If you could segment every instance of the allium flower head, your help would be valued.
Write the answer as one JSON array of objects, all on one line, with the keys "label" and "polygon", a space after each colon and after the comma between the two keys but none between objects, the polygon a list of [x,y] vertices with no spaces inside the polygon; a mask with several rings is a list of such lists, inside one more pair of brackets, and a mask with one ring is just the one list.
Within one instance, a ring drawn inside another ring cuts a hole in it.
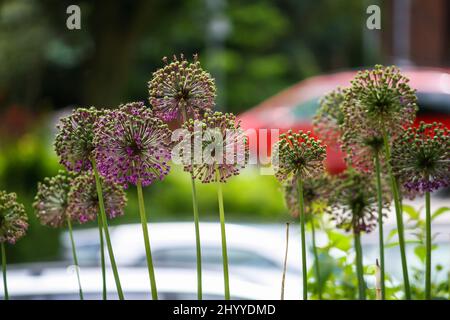
[{"label": "allium flower head", "polygon": [[150,99],[149,100],[156,115],[165,121],[170,121],[176,119],[180,119],[185,121],[189,118],[197,118],[206,111],[212,109],[216,95],[216,89],[214,81],[209,73],[205,72],[201,67],[197,55],[194,55],[194,62],[188,62],[182,54],[179,60],[175,55],[173,61],[169,63],[166,57],[163,59],[165,66],[153,73],[153,79],[148,83]]},{"label": "allium flower head", "polygon": [[324,161],[326,157],[326,146],[322,145],[321,141],[312,137],[310,132],[304,133],[302,130],[295,134],[291,129],[286,133],[280,135],[280,139],[276,145],[273,154],[272,161],[276,169],[275,176],[281,182],[296,178],[304,179],[316,177],[323,173],[324,169]]},{"label": "allium flower head", "polygon": [[73,177],[71,174],[60,170],[57,176],[49,178],[45,178],[43,182],[38,182],[38,188],[34,203],[33,204],[36,214],[42,224],[55,228],[64,226],[69,216],[67,209],[68,205],[68,195],[70,191]]},{"label": "allium flower head", "polygon": [[319,108],[313,120],[314,130],[320,138],[329,146],[338,146],[340,143],[341,134],[340,125],[344,122],[344,117],[341,108],[344,101],[344,89],[338,87],[337,89],[327,94],[321,99]]},{"label": "allium flower head", "polygon": [[[327,201],[328,190],[330,183],[330,178],[325,174],[321,175],[321,176],[304,180],[303,183],[304,212],[306,217],[321,213]],[[299,215],[299,201],[298,184],[296,179],[286,182],[283,184],[284,198],[285,202],[290,214],[296,219]]]},{"label": "allium flower head", "polygon": [[425,192],[431,192],[450,185],[450,137],[449,130],[444,125],[435,123],[429,124],[421,122],[418,127],[413,127],[403,130],[403,134],[394,141],[393,146],[391,162],[393,171],[407,192],[422,194]]},{"label": "allium flower head", "polygon": [[[71,189],[68,196],[68,206],[67,211],[71,216],[72,219],[80,223],[84,223],[95,220],[99,212],[99,201],[97,193],[95,178],[93,174],[82,174],[73,180]],[[101,177],[102,188],[106,215],[111,219],[124,214],[124,209],[127,201],[125,193],[122,186]]]},{"label": "allium flower head", "polygon": [[[342,228],[348,231],[352,230],[355,233],[365,232],[367,233],[373,231],[377,223],[377,204],[376,187],[372,176],[362,174],[350,168],[336,178],[330,189],[329,202],[330,205],[327,210],[331,214],[332,218],[336,223],[337,227]],[[385,198],[384,203],[384,208],[388,208],[389,201]]]},{"label": "allium flower head", "polygon": [[19,239],[24,236],[28,227],[28,219],[23,205],[17,202],[17,197],[15,193],[7,193],[4,191],[0,191],[0,243],[9,242],[7,243],[14,244]]},{"label": "allium flower head", "polygon": [[345,153],[345,159],[347,163],[359,171],[366,173],[372,173],[374,170],[374,158],[377,153],[382,163],[384,160],[384,152],[380,152],[383,150],[384,142],[382,133],[378,128],[370,127],[364,117],[364,114],[354,105],[343,105],[343,110],[351,116],[345,117],[341,127],[342,134],[341,141],[341,148]]},{"label": "allium flower head", "polygon": [[70,116],[61,119],[57,127],[59,131],[56,137],[55,144],[55,150],[60,159],[60,163],[65,166],[67,170],[77,172],[89,170],[91,169],[91,161],[90,159],[95,149],[93,142],[93,133],[95,121],[102,115],[104,115],[105,111],[95,109],[94,106],[90,108],[79,108],[74,110]]},{"label": "allium flower head", "polygon": [[133,102],[121,106],[116,110],[111,111],[99,120],[96,128],[94,141],[97,147],[96,152],[97,165],[101,174],[111,180],[126,186],[130,184],[136,185],[139,179],[143,186],[147,186],[157,179],[161,180],[168,174],[170,169],[168,162],[171,156],[170,144],[171,132],[163,122],[154,116],[153,112],[141,102]]},{"label": "allium flower head", "polygon": [[193,177],[204,183],[215,182],[226,182],[231,176],[238,175],[245,166],[248,159],[248,150],[247,139],[236,118],[232,113],[211,112],[207,112],[203,119],[188,120],[183,126],[188,136],[184,137],[188,143],[188,150],[183,150],[188,156],[183,158],[184,170],[191,173]]},{"label": "allium flower head", "polygon": [[[345,117],[349,117],[349,121],[352,121],[352,116],[356,114],[359,119],[364,118],[365,122],[360,128],[364,130],[366,128],[379,131],[384,127],[389,134],[393,135],[398,130],[405,126],[412,124],[415,118],[417,110],[417,98],[413,89],[408,84],[408,79],[403,76],[398,68],[394,66],[386,67],[380,65],[376,65],[373,70],[360,71],[352,81],[352,85],[346,92],[344,105],[354,106],[353,113],[344,110]],[[353,124],[358,124],[354,120]]]}]

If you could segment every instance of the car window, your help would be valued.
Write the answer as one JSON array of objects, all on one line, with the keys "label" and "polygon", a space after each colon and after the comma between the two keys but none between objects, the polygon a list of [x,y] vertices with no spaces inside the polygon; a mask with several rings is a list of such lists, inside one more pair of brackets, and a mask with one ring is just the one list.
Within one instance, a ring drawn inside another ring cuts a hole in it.
[{"label": "car window", "polygon": [[[195,268],[196,264],[196,255],[194,247],[178,247],[176,248],[171,248],[155,251],[154,256],[155,265],[166,267],[190,267]],[[228,251],[229,264],[240,267],[259,268],[278,268],[277,263],[258,254],[252,251],[233,248],[229,248]],[[217,267],[222,267],[222,257],[221,248],[217,247],[202,247],[202,261],[204,266]],[[144,257],[140,260],[140,265],[145,265],[146,261]]]},{"label": "car window", "polygon": [[450,115],[450,94],[428,93],[422,92],[417,93],[419,109],[419,114],[436,113],[441,113],[445,114]]},{"label": "car window", "polygon": [[319,98],[318,97],[299,104],[294,107],[291,112],[295,119],[312,119],[314,116],[318,108],[319,104]]}]

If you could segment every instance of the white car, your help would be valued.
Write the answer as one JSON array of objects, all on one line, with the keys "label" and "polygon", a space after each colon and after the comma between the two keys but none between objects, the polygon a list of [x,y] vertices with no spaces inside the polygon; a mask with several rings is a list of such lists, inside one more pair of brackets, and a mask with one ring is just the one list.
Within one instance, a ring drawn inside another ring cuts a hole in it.
[{"label": "white car", "polygon": [[[79,300],[78,285],[75,270],[72,266],[65,268],[45,268],[38,272],[36,267],[11,270],[8,274],[8,282],[10,299],[31,300]],[[157,272],[156,277],[159,299],[166,300],[189,300],[197,298],[196,287],[196,272],[192,270],[168,269],[162,269]],[[126,300],[142,300],[151,299],[151,293],[147,268],[120,268],[120,279]],[[242,279],[234,275],[230,280],[231,295],[232,299],[275,299],[279,298],[278,292],[273,292],[266,286]],[[80,276],[85,300],[102,299],[102,276],[99,268],[80,268]],[[203,299],[224,299],[223,279],[217,272],[205,271],[203,275]],[[108,299],[118,299],[113,275],[109,268],[107,276]],[[0,292],[1,299],[4,292]]]},{"label": "white car", "polygon": [[[266,288],[260,292],[259,296],[279,298],[281,294],[281,281],[285,248],[285,228],[283,224],[267,227],[257,227],[245,225],[230,224],[226,224],[227,244],[229,262],[230,282],[235,277]],[[190,273],[196,274],[196,256],[194,223],[156,223],[148,225],[152,252],[156,275],[168,269],[179,269],[181,274]],[[110,231],[114,252],[120,273],[122,268],[146,268],[146,258],[142,233],[141,224],[129,224],[111,227]],[[200,229],[202,248],[202,268],[204,272],[209,272],[223,278],[222,249],[221,244],[220,223],[200,223]],[[291,232],[290,247],[286,278],[285,299],[298,299],[301,295],[300,249],[299,238],[295,232]],[[81,266],[99,266],[99,249],[98,230],[94,229],[76,230],[74,234]],[[70,244],[67,233],[63,238],[66,260],[70,262],[72,258]],[[109,265],[108,256],[105,262]]]}]

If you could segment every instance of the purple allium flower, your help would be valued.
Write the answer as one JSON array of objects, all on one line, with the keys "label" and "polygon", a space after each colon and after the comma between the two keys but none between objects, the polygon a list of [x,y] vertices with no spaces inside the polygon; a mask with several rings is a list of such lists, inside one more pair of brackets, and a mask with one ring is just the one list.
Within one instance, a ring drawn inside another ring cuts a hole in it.
[{"label": "purple allium flower", "polygon": [[370,127],[366,120],[364,115],[358,108],[353,105],[344,105],[342,109],[347,115],[341,125],[342,134],[341,141],[341,148],[345,153],[345,159],[347,163],[359,171],[366,173],[372,173],[374,170],[374,160],[377,153],[381,162],[384,163],[384,155],[383,148],[384,144],[383,135],[379,129],[377,128]]},{"label": "purple allium flower", "polygon": [[105,111],[92,108],[79,108],[74,110],[70,116],[62,118],[57,127],[59,131],[56,136],[55,145],[55,150],[60,159],[60,163],[66,167],[68,171],[73,171],[77,172],[89,170],[91,169],[91,157],[95,148],[93,141],[93,135],[94,125],[96,121],[100,116],[105,114]]},{"label": "purple allium flower", "polygon": [[207,112],[203,119],[190,119],[184,123],[183,127],[186,131],[187,137],[183,137],[189,142],[189,150],[182,150],[189,155],[183,158],[184,171],[191,173],[193,177],[204,183],[215,182],[226,182],[231,176],[238,175],[245,166],[248,159],[248,150],[247,139],[244,132],[237,121],[235,115],[231,113],[212,112]]},{"label": "purple allium flower", "polygon": [[326,157],[326,146],[322,144],[322,142],[312,137],[310,132],[304,133],[302,130],[295,134],[291,129],[288,132],[280,135],[280,139],[275,146],[272,158],[272,162],[276,168],[275,176],[281,183],[295,178],[305,180],[305,179],[320,176],[324,171],[324,161]]},{"label": "purple allium flower", "polygon": [[0,191],[0,243],[4,243],[7,242],[11,244],[15,244],[20,238],[24,236],[28,227],[28,219],[23,205],[17,202],[17,195],[14,193],[7,193],[4,191]]},{"label": "purple allium flower", "polygon": [[163,60],[166,65],[162,68],[153,73],[153,78],[148,84],[150,97],[149,101],[156,115],[165,121],[169,121],[177,119],[185,121],[189,118],[197,118],[205,112],[213,108],[216,95],[216,89],[214,81],[210,74],[206,72],[202,69],[199,61],[197,55],[194,55],[194,61],[190,64],[182,54],[179,60],[175,55],[173,61],[169,63],[166,57]]},{"label": "purple allium flower", "polygon": [[344,101],[344,96],[345,90],[341,88],[337,88],[337,89],[327,94],[321,99],[319,108],[313,120],[314,130],[320,138],[322,140],[329,146],[340,146],[341,132],[340,125],[343,123],[344,119],[341,107]]},{"label": "purple allium flower", "polygon": [[[381,133],[384,128],[389,135],[395,136],[396,132],[405,126],[412,124],[415,118],[417,110],[417,98],[413,89],[408,84],[408,79],[403,76],[398,68],[394,66],[386,67],[380,65],[376,65],[373,70],[360,71],[351,82],[351,87],[346,91],[343,111],[345,117],[349,117],[350,122],[353,114],[357,113],[357,119],[364,119],[364,123],[359,125],[361,130],[371,129]],[[347,110],[345,106],[354,106],[351,110]]]},{"label": "purple allium flower", "polygon": [[[86,173],[75,178],[72,182],[72,186],[68,196],[68,206],[67,211],[70,215],[72,220],[78,221],[80,223],[85,223],[97,219],[99,211],[99,200],[97,194],[96,184],[94,174]],[[101,177],[102,188],[106,215],[111,219],[124,214],[124,209],[127,201],[125,193],[122,186]]]},{"label": "purple allium flower", "polygon": [[140,102],[133,102],[121,106],[116,110],[112,111],[99,119],[95,131],[96,159],[98,168],[101,174],[109,179],[125,186],[132,184],[136,185],[139,179],[143,186],[147,186],[157,179],[161,180],[169,173],[170,167],[168,163],[171,157],[170,141],[171,132],[163,122],[154,116],[153,111]]},{"label": "purple allium flower", "polygon": [[[313,178],[309,178],[303,181],[303,188],[304,206],[305,216],[310,217],[311,215],[320,214],[325,208],[327,201],[326,195],[329,193],[328,189],[330,185],[330,177],[324,173],[323,175]],[[295,179],[288,181],[283,184],[283,190],[285,203],[292,217],[297,218],[299,215],[299,196],[297,179]]]},{"label": "purple allium flower", "polygon": [[405,189],[407,193],[415,193],[422,194],[425,192],[431,192],[450,185],[450,130],[440,123],[427,124],[422,121],[418,127],[412,127],[403,130],[402,134],[394,141],[392,151],[391,163],[393,171],[396,176]]},{"label": "purple allium flower", "polygon": [[36,196],[33,205],[36,215],[42,224],[55,228],[64,226],[67,222],[68,214],[67,210],[68,204],[68,195],[70,191],[73,175],[64,171],[60,170],[56,176],[49,178],[45,178],[43,182],[39,182]]},{"label": "purple allium flower", "polygon": [[[335,178],[330,188],[330,193],[328,197],[330,206],[326,209],[331,215],[331,219],[335,221],[338,228],[342,228],[348,231],[352,231],[356,233],[364,232],[368,233],[374,230],[377,224],[377,213],[378,207],[375,180],[372,176],[360,173],[350,168]],[[384,210],[389,208],[389,200],[384,198],[383,205]]]}]

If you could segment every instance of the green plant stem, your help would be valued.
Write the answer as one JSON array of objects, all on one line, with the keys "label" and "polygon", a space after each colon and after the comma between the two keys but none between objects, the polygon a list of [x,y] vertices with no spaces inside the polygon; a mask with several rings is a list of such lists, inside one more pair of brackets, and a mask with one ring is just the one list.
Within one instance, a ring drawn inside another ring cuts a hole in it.
[{"label": "green plant stem", "polygon": [[403,277],[405,292],[405,297],[407,300],[411,300],[411,294],[407,263],[406,256],[406,252],[404,236],[404,229],[402,213],[402,208],[396,179],[393,174],[392,169],[390,162],[391,155],[390,154],[390,147],[387,133],[383,125],[383,136],[385,152],[386,160],[386,164],[388,171],[389,176],[391,183],[391,190],[393,195],[396,214],[396,218],[398,233],[399,243],[401,258]]},{"label": "green plant stem", "polygon": [[80,300],[84,300],[79,271],[79,265],[77,256],[75,243],[73,235],[72,225],[69,217],[67,217],[67,221],[72,249],[73,261],[74,261],[77,278],[79,288],[79,292]]},{"label": "green plant stem", "polygon": [[361,244],[360,233],[356,232],[354,234],[354,243],[356,255],[356,265],[358,282],[358,286],[359,300],[364,300],[366,299],[365,294],[365,290],[364,273],[363,264],[362,249]]},{"label": "green plant stem", "polygon": [[[196,191],[195,178],[191,175],[192,198],[193,204],[194,222],[195,226],[196,242],[196,246],[197,268],[197,292],[198,300],[202,300],[202,266],[201,251],[200,232],[199,223],[198,204]],[[188,119],[186,110],[185,106],[181,103],[182,120],[184,124]]]},{"label": "green plant stem", "polygon": [[196,244],[197,271],[197,292],[198,300],[202,300],[202,268],[201,249],[200,234],[199,219],[198,206],[196,189],[195,180],[191,175],[192,198],[193,205],[194,221],[195,226]]},{"label": "green plant stem", "polygon": [[310,220],[312,233],[312,238],[313,252],[315,260],[315,266],[316,280],[319,300],[322,300],[322,285],[320,277],[320,266],[319,257],[316,244],[315,229],[314,223],[314,219],[315,218],[311,217],[311,222]]},{"label": "green plant stem", "polygon": [[229,274],[228,267],[228,259],[227,248],[226,237],[225,222],[225,218],[223,200],[222,184],[220,181],[219,169],[216,169],[217,188],[218,196],[219,209],[220,219],[221,232],[222,248],[223,266],[224,278],[225,296],[225,300],[230,300]]},{"label": "green plant stem", "polygon": [[431,297],[431,266],[432,244],[431,221],[431,207],[430,192],[425,192],[426,210],[426,268],[425,277],[426,275],[425,282],[425,299],[430,301]]},{"label": "green plant stem", "polygon": [[287,266],[288,253],[289,239],[289,223],[286,223],[286,244],[284,260],[283,267],[282,279],[281,288],[281,300],[284,300],[285,288],[285,282]]},{"label": "green plant stem", "polygon": [[307,272],[306,249],[306,244],[305,227],[304,204],[303,187],[303,183],[302,179],[298,178],[298,185],[299,207],[299,214],[301,234],[301,244],[302,266],[302,270],[303,292],[303,300],[308,300],[308,287]]},{"label": "green plant stem", "polygon": [[99,231],[100,247],[100,252],[101,256],[100,257],[101,261],[102,279],[102,298],[103,300],[107,300],[107,296],[106,277],[106,266],[105,259],[104,242],[104,238],[102,228],[101,214],[98,214],[98,227]]},{"label": "green plant stem", "polygon": [[384,242],[383,219],[383,202],[382,195],[381,172],[381,167],[380,163],[379,152],[375,152],[375,164],[377,188],[378,213],[378,218],[379,240],[379,252],[380,260],[381,296],[381,300],[385,300],[386,296],[385,295],[385,265],[384,246]]},{"label": "green plant stem", "polygon": [[9,300],[8,288],[7,284],[7,280],[6,255],[5,246],[4,242],[1,242],[1,247],[2,265],[3,282],[4,288],[4,300]]},{"label": "green plant stem", "polygon": [[96,165],[95,159],[91,159],[96,183],[97,193],[99,204],[102,226],[102,228],[104,233],[108,251],[109,256],[117,290],[118,296],[120,300],[124,300],[124,297],[121,285],[117,267],[111,242],[105,209],[102,188],[99,174]]},{"label": "green plant stem", "polygon": [[148,230],[147,221],[145,210],[144,200],[142,188],[142,184],[140,179],[138,179],[137,184],[137,188],[139,207],[140,217],[144,239],[144,243],[146,252],[147,263],[149,276],[150,280],[152,299],[154,300],[158,300],[158,296],[157,291],[156,282],[153,264]]}]

